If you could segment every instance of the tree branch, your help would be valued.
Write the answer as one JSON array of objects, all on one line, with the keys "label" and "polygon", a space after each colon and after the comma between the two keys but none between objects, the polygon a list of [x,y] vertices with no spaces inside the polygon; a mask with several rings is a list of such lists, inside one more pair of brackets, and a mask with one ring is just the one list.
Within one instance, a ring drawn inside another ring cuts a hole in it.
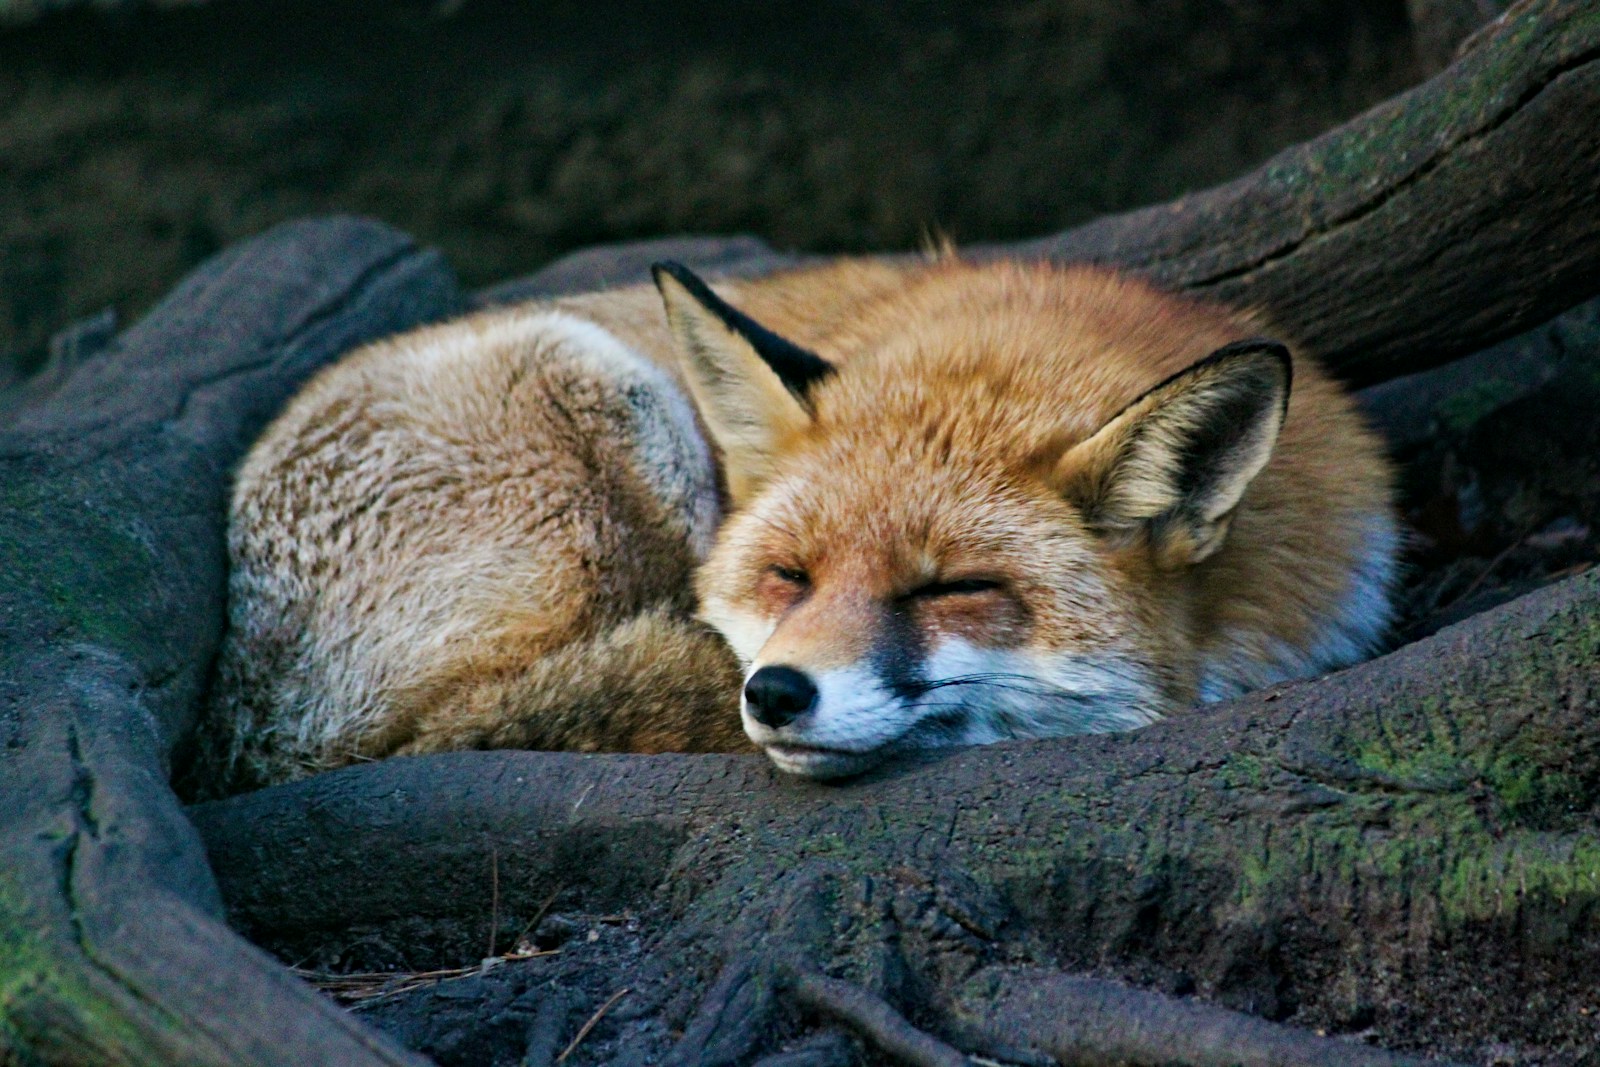
[{"label": "tree branch", "polygon": [[1061,235],[995,252],[1117,264],[1202,295],[1268,310],[1274,320],[1345,378],[1362,385],[1434,366],[1526,330],[1600,291],[1600,12],[1585,0],[1533,0],[1521,4],[1479,37],[1471,51],[1430,81],[1305,144],[1288,149],[1237,181],[1163,205],[1100,220]]},{"label": "tree branch", "polygon": [[[1431,368],[1528,330],[1600,291],[1600,57],[1600,12],[1586,0],[1524,0],[1469,42],[1470,49],[1440,75],[1319,137],[1284,151],[1235,181],[1164,204],[1114,215],[1035,241],[965,249],[973,257],[1041,258],[1119,266],[1205,297],[1263,309],[1280,328],[1314,352],[1338,374],[1359,387]],[[482,302],[502,303],[647,280],[649,263],[668,256],[702,264],[710,276],[757,276],[809,262],[811,257],[779,253],[751,238],[677,239],[584,249],[524,279],[484,291]]]}]

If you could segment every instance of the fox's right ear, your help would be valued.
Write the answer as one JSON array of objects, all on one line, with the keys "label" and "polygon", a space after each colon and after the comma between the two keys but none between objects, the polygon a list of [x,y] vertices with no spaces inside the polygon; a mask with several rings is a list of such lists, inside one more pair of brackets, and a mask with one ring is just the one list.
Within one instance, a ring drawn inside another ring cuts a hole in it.
[{"label": "fox's right ear", "polygon": [[1088,439],[1067,452],[1058,467],[1066,491],[1079,503],[1092,527],[1111,537],[1144,536],[1159,566],[1174,568],[1202,561],[1222,546],[1234,512],[1250,483],[1268,463],[1287,412],[1292,373],[1291,355],[1285,345],[1266,338],[1233,343],[1149,390]]},{"label": "fox's right ear", "polygon": [[651,267],[690,389],[710,433],[723,454],[729,491],[735,503],[748,499],[769,476],[778,445],[785,438],[808,427],[813,417],[808,388],[834,370],[830,363],[770,331],[722,300],[699,277],[677,262],[661,262]]}]

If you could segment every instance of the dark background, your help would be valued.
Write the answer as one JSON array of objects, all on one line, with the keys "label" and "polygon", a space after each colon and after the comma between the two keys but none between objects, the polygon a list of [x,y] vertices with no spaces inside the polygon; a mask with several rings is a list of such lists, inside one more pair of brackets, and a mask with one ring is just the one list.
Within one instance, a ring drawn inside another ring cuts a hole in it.
[{"label": "dark background", "polygon": [[197,8],[122,15],[82,10],[0,32],[0,384],[39,363],[52,331],[110,305],[127,321],[212,251],[291,216],[342,211],[374,215],[443,248],[469,285],[524,273],[566,250],[600,241],[683,232],[752,232],[781,246],[820,251],[901,249],[941,232],[961,241],[1026,237],[1221,181],[1422,78],[1402,0],[1028,0],[769,3],[517,2],[408,3],[219,0]]}]

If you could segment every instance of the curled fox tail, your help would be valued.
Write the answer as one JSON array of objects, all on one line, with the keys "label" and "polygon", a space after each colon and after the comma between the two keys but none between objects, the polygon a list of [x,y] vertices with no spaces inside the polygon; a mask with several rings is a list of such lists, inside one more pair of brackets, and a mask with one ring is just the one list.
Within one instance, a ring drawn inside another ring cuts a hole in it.
[{"label": "curled fox tail", "polygon": [[531,662],[471,658],[454,661],[447,672],[428,678],[404,701],[418,713],[399,716],[392,725],[360,739],[358,759],[454,750],[512,748],[653,753],[754,751],[742,728],[739,710],[740,672],[734,656],[718,633],[664,605],[644,612],[589,637],[568,643]]}]

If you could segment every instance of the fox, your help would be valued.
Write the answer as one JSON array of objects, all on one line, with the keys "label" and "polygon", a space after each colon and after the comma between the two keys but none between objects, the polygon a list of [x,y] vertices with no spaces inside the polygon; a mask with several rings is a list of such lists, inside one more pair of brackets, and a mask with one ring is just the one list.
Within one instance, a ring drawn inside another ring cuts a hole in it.
[{"label": "fox", "polygon": [[1098,266],[965,258],[950,252],[910,262],[847,258],[751,280],[708,282],[677,262],[656,264],[651,283],[489,310],[369,344],[316,375],[254,445],[237,474],[229,513],[229,619],[199,747],[207,775],[232,789],[271,784],[361,761],[458,749],[523,748],[596,752],[763,752],[780,771],[814,780],[854,777],[899,753],[1137,728],[1201,704],[1341,668],[1375,653],[1387,635],[1398,544],[1390,463],[1347,390],[1258,312],[1164,291],[1134,276]]}]

